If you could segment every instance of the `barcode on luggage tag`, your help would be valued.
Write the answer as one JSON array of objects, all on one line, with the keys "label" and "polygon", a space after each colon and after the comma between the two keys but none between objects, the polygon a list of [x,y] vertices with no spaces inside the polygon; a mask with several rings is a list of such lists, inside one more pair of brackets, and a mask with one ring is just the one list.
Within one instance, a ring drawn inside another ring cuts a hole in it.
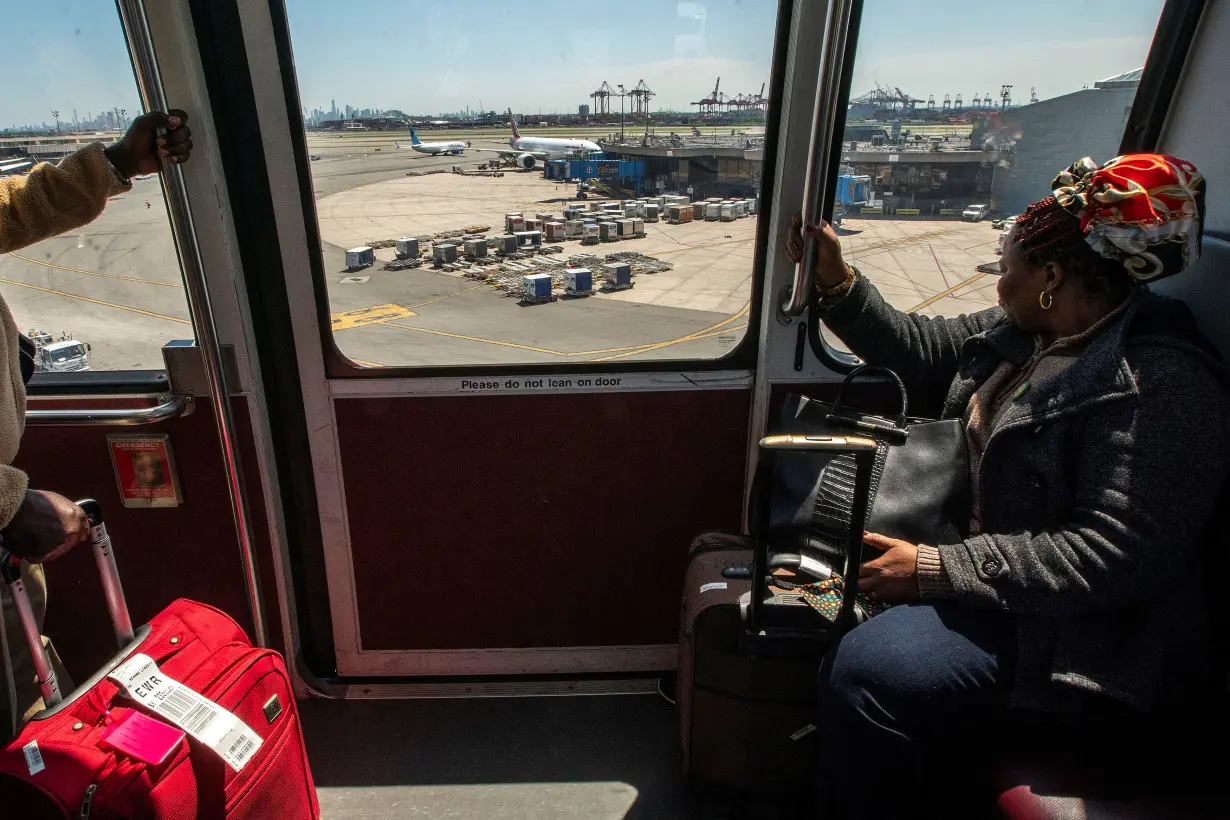
[{"label": "barcode on luggage tag", "polygon": [[180,725],[185,730],[195,735],[201,734],[213,721],[217,715],[214,705],[202,699],[197,701],[187,689],[168,689],[165,697],[159,705],[160,711]]},{"label": "barcode on luggage tag", "polygon": [[131,697],[149,707],[156,713],[172,722],[215,751],[236,771],[240,770],[251,758],[263,741],[247,724],[221,706],[161,672],[154,661],[146,655],[137,654],[112,672],[110,676],[121,683]]},{"label": "barcode on luggage tag", "polygon": [[240,733],[223,754],[224,759],[239,769],[259,747],[259,739],[248,735],[244,733]]},{"label": "barcode on luggage tag", "polygon": [[32,740],[22,748],[27,763],[28,771],[30,776],[37,774],[45,769],[45,764],[37,742]]}]

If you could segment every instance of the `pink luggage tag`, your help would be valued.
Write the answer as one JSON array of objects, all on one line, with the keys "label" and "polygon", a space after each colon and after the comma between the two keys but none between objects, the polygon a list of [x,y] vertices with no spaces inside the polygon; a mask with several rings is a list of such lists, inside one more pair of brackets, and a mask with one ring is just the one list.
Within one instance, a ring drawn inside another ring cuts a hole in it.
[{"label": "pink luggage tag", "polygon": [[117,751],[151,765],[160,765],[185,737],[185,733],[177,728],[137,712],[131,712],[126,720],[111,725],[104,729],[100,736],[101,741]]}]

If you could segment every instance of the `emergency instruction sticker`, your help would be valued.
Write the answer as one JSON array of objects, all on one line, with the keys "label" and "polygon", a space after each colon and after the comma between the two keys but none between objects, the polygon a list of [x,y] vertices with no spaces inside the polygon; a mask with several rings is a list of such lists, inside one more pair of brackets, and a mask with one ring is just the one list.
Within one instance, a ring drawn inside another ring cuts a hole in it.
[{"label": "emergency instruction sticker", "polygon": [[123,686],[130,697],[178,726],[202,743],[213,749],[236,771],[242,769],[264,742],[255,732],[234,714],[160,671],[155,661],[146,655],[138,653],[113,671],[109,676]]}]

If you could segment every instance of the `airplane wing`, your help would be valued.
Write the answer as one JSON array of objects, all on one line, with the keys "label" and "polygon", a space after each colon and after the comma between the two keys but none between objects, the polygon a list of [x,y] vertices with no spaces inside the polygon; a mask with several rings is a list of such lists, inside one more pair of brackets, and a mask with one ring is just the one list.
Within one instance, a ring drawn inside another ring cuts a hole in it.
[{"label": "airplane wing", "polygon": [[20,160],[22,161],[8,162],[0,162],[0,173],[11,173],[28,167],[34,164],[32,160]]}]

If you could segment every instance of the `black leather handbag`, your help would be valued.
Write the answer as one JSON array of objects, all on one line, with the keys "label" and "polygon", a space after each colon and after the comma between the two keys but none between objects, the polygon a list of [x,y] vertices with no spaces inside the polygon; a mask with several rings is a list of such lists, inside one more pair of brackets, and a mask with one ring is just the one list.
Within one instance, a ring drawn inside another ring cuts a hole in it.
[{"label": "black leather handbag", "polygon": [[[787,397],[773,430],[836,436],[856,434],[871,437],[878,442],[864,529],[908,541],[933,545],[953,542],[968,536],[971,502],[968,454],[962,420],[916,420],[908,417],[908,400],[903,381],[889,368],[866,365],[855,369],[845,379],[832,406],[795,393]],[[777,460],[770,503],[770,535],[776,549],[809,548],[833,557],[842,555],[842,538],[850,522],[854,496],[855,467],[850,456],[819,453],[802,453]],[[845,392],[856,379],[875,374],[891,377],[901,396],[901,411],[894,420],[849,409]]]}]

